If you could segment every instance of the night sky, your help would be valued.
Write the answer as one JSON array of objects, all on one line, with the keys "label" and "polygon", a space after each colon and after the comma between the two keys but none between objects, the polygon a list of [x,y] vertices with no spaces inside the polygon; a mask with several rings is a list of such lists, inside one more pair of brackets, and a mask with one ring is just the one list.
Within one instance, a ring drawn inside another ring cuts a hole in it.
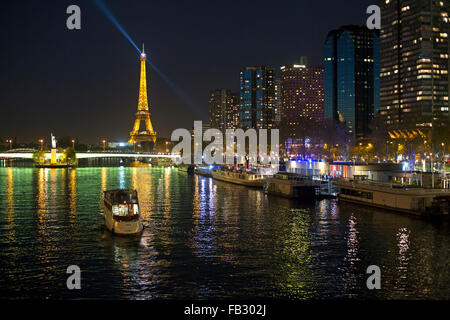
[{"label": "night sky", "polygon": [[[138,52],[91,0],[75,0],[33,1],[1,0],[0,5],[0,138],[17,138],[19,142],[36,141],[41,137],[49,140],[51,131],[57,136],[69,135],[87,143],[99,143],[103,137],[111,141],[124,141],[128,139],[137,108],[139,71]],[[144,42],[147,53],[154,64],[189,97],[189,104],[147,65],[147,75],[152,123],[159,136],[169,137],[175,128],[192,128],[194,120],[208,121],[208,104],[209,92],[214,89],[227,88],[237,91],[239,86],[239,69],[245,66],[262,64],[279,69],[281,65],[297,62],[300,56],[306,55],[313,64],[322,64],[324,42],[328,31],[346,24],[365,24],[367,7],[378,0],[312,1],[248,1],[102,0],[138,46]],[[76,3],[81,9],[81,30],[70,31],[66,27],[66,7]]]}]

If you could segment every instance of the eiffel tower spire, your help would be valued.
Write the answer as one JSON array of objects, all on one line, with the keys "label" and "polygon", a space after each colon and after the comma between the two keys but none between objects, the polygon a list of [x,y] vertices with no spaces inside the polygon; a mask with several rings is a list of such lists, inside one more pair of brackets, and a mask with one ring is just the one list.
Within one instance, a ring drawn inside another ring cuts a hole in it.
[{"label": "eiffel tower spire", "polygon": [[[147,57],[144,50],[144,45],[143,43],[142,52],[140,58],[141,65],[140,78],[139,94],[138,111],[136,114],[136,118],[133,129],[130,133],[130,143],[143,142],[156,142],[156,133],[153,129],[150,117],[147,94],[146,67],[146,59]],[[145,131],[140,131],[141,120],[145,122]]]}]

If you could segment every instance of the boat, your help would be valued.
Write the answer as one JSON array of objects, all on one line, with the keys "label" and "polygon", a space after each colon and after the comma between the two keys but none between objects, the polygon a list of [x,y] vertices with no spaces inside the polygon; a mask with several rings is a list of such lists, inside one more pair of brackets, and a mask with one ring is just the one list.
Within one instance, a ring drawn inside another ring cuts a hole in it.
[{"label": "boat", "polygon": [[194,170],[194,173],[201,176],[208,177],[212,177],[212,173],[213,167],[211,166],[196,166]]},{"label": "boat", "polygon": [[38,168],[75,168],[77,167],[77,165],[72,163],[42,163],[38,164],[35,164],[35,167]]},{"label": "boat", "polygon": [[108,230],[115,234],[120,234],[124,235],[133,234],[138,234],[144,229],[141,221],[138,200],[137,191],[132,189],[116,189],[114,190],[108,190],[103,192],[103,197],[101,201],[104,213],[105,223]]},{"label": "boat", "polygon": [[275,195],[293,199],[301,199],[314,200],[319,194],[320,185],[320,181],[313,180],[311,176],[306,176],[297,174],[289,173],[279,173],[268,179],[264,189],[267,194]]},{"label": "boat", "polygon": [[340,191],[338,196],[339,200],[377,207],[391,210],[420,216],[441,215],[448,214],[448,210],[450,199],[450,189],[433,189],[423,188],[415,186],[401,185],[394,183],[389,183],[364,180],[354,180],[334,179],[334,185],[339,187]]},{"label": "boat", "polygon": [[130,167],[149,168],[151,167],[151,164],[138,161],[134,161],[130,163]]},{"label": "boat", "polygon": [[246,186],[259,188],[263,188],[266,182],[267,175],[265,175],[250,171],[234,170],[229,170],[225,168],[220,168],[212,172],[212,177],[217,180]]},{"label": "boat", "polygon": [[431,206],[428,212],[429,216],[432,217],[440,217],[444,218],[449,219],[450,215],[450,195],[439,195],[434,198]]},{"label": "boat", "polygon": [[193,173],[194,173],[194,167],[195,166],[191,165],[182,164],[178,166],[177,167],[180,172]]}]

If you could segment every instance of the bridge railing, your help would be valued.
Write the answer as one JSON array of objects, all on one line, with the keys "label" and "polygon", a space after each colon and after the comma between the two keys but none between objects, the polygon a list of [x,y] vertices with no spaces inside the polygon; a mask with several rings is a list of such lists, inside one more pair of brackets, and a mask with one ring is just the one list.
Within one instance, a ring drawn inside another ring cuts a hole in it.
[{"label": "bridge railing", "polygon": [[[89,158],[171,158],[173,159],[181,157],[175,154],[151,153],[143,153],[107,152],[93,152],[90,151],[86,152],[77,152],[76,155],[78,159]],[[33,152],[5,152],[0,154],[0,158],[7,159],[12,159],[10,158],[19,159],[33,159]],[[50,156],[50,151],[45,153],[46,158]]]}]

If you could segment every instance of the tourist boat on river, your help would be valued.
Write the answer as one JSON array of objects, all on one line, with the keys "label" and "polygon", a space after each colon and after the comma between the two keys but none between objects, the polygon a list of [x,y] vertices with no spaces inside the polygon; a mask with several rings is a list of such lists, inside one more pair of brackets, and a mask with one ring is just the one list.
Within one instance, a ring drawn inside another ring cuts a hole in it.
[{"label": "tourist boat on river", "polygon": [[144,229],[141,221],[140,216],[137,192],[136,190],[128,189],[117,189],[115,190],[110,190],[104,191],[101,202],[104,213],[105,223],[106,226],[112,233],[125,235],[132,234],[138,234]]},{"label": "tourist boat on river", "polygon": [[264,189],[267,194],[280,196],[293,199],[313,200],[320,195],[320,181],[313,180],[313,177],[311,176],[302,175],[290,173],[283,173],[279,172],[272,177],[268,179]]},{"label": "tourist boat on river", "polygon": [[364,180],[353,180],[335,179],[334,185],[340,187],[339,200],[357,203],[397,211],[422,216],[449,216],[450,189],[438,189],[424,188],[407,185],[402,185],[394,183],[379,182]]},{"label": "tourist boat on river", "polygon": [[220,168],[212,172],[212,177],[217,180],[237,184],[252,187],[263,188],[266,182],[267,175],[260,174],[249,170],[229,170],[225,168]]}]

